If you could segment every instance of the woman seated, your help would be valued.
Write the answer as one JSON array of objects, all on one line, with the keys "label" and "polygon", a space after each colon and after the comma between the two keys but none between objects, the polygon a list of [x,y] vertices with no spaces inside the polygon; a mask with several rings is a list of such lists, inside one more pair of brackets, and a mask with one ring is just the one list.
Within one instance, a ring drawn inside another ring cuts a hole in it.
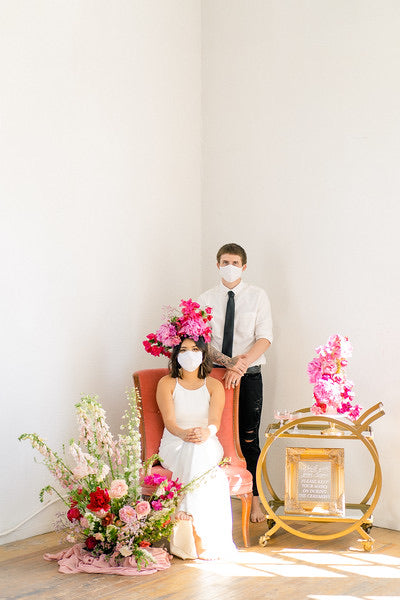
[{"label": "woman seated", "polygon": [[[184,301],[182,318],[174,318],[167,324],[174,327],[176,335],[165,338],[162,333],[166,326],[162,326],[155,335],[168,351],[172,348],[169,367],[171,373],[160,380],[157,390],[157,401],[165,426],[159,452],[164,467],[172,471],[174,479],[178,478],[184,485],[211,468],[216,467],[208,477],[184,497],[175,516],[177,522],[171,541],[171,552],[182,558],[218,559],[226,556],[235,550],[232,538],[232,515],[228,480],[221,468],[216,466],[223,457],[223,449],[216,435],[219,428],[225,400],[224,388],[219,381],[208,376],[213,366],[208,355],[209,327],[210,313],[198,309],[199,304]],[[188,336],[187,331],[193,331],[193,317],[197,323],[196,335]]]}]

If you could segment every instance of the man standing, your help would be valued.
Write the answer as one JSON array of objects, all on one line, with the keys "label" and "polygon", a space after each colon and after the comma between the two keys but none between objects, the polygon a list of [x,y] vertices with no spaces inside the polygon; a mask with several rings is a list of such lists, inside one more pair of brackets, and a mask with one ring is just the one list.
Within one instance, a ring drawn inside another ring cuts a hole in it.
[{"label": "man standing", "polygon": [[262,407],[262,386],[261,365],[267,363],[264,354],[272,342],[272,319],[269,299],[265,291],[258,287],[242,282],[242,273],[247,269],[247,258],[245,250],[234,242],[221,247],[217,254],[217,265],[221,278],[221,284],[201,294],[198,300],[200,304],[210,306],[213,310],[212,333],[212,357],[214,362],[226,367],[225,384],[227,388],[234,386],[240,381],[239,409],[239,432],[241,447],[249,470],[253,476],[253,500],[250,518],[252,522],[261,522],[265,517],[260,504],[256,481],[256,466],[260,454],[259,439],[259,431]]}]

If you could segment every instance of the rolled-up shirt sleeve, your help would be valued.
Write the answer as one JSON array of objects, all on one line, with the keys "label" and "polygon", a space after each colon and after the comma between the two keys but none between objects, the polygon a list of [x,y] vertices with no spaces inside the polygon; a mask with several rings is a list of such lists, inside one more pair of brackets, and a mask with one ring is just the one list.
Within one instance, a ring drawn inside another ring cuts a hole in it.
[{"label": "rolled-up shirt sleeve", "polygon": [[266,293],[262,290],[260,290],[260,296],[258,301],[257,310],[256,322],[255,327],[255,336],[256,340],[263,339],[267,339],[271,344],[273,340],[273,326],[271,308],[270,302],[268,297]]}]

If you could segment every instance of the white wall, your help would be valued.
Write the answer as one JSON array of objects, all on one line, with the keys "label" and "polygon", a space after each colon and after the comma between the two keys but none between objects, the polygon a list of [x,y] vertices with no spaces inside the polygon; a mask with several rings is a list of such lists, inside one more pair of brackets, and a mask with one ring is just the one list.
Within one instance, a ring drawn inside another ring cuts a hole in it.
[{"label": "white wall", "polygon": [[[355,349],[347,372],[355,382],[358,401],[366,408],[381,400],[388,414],[375,425],[376,440],[381,456],[384,479],[383,492],[375,514],[377,524],[398,529],[400,485],[396,465],[400,450],[398,392],[400,381],[397,359],[400,334],[398,311],[400,297],[398,236],[400,181],[399,161],[400,141],[400,50],[398,34],[400,27],[400,4],[394,0],[322,0],[251,0],[207,0],[203,1],[203,288],[216,282],[215,252],[222,243],[235,240],[248,250],[249,264],[245,279],[266,288],[272,302],[276,335],[265,373],[266,388],[263,427],[272,419],[274,407],[298,408],[312,404],[312,388],[306,377],[306,363],[314,357],[314,348],[325,342],[329,335],[338,332],[349,336]],[[371,470],[367,454],[348,448],[347,478],[354,500],[359,501]]]},{"label": "white wall", "polygon": [[[247,248],[250,260],[246,278],[268,289],[274,311],[276,336],[266,371],[264,425],[271,419],[274,407],[310,405],[311,391],[305,369],[317,346],[336,330],[350,336],[355,349],[348,371],[356,383],[359,402],[368,406],[381,399],[388,414],[375,428],[384,471],[384,490],[376,515],[379,525],[399,528],[399,484],[396,479],[399,410],[395,399],[400,377],[395,366],[399,323],[396,311],[399,299],[397,233],[399,182],[399,46],[400,5],[394,0],[377,1],[202,0],[181,0],[69,2],[0,0],[0,188],[2,277],[1,282],[1,477],[6,493],[1,496],[0,531],[10,529],[39,507],[37,493],[50,479],[44,467],[33,463],[33,450],[15,439],[20,433],[38,431],[56,448],[76,434],[73,407],[82,393],[99,393],[116,432],[132,370],[156,364],[141,348],[142,337],[155,328],[161,304],[174,303],[215,283],[214,251],[225,241],[237,241]],[[5,542],[50,530],[54,510],[50,508],[1,541]],[[369,462],[363,455],[352,475],[356,489]],[[203,187],[203,224],[200,228],[201,183]],[[199,173],[203,133],[203,174]]]},{"label": "white wall", "polygon": [[[40,507],[38,491],[51,480],[45,468],[33,462],[34,452],[27,442],[16,441],[22,432],[38,432],[56,449],[77,434],[73,407],[83,393],[99,393],[115,433],[119,431],[120,417],[126,408],[125,395],[133,370],[164,363],[145,354],[140,341],[159,324],[162,304],[175,304],[181,298],[197,294],[200,289],[200,238],[201,18],[199,1],[92,1],[0,1],[0,100],[1,296],[1,476],[3,487],[0,532],[10,529]],[[49,508],[12,534],[1,538],[2,543],[50,530],[55,509]],[[184,205],[186,219],[176,226]]]}]

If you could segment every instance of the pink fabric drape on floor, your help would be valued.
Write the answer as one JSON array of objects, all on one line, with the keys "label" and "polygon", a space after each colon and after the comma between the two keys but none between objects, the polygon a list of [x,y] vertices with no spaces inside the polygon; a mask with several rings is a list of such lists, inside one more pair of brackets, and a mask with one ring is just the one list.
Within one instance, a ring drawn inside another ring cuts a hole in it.
[{"label": "pink fabric drape on floor", "polygon": [[170,556],[166,551],[161,548],[146,548],[152,555],[156,562],[143,566],[138,570],[134,557],[127,557],[119,564],[112,558],[107,559],[103,556],[95,557],[83,548],[82,544],[75,544],[75,545],[56,554],[44,554],[43,558],[48,561],[53,560],[58,561],[59,567],[59,571],[66,574],[80,573],[78,572],[124,575],[149,575],[170,567]]}]

